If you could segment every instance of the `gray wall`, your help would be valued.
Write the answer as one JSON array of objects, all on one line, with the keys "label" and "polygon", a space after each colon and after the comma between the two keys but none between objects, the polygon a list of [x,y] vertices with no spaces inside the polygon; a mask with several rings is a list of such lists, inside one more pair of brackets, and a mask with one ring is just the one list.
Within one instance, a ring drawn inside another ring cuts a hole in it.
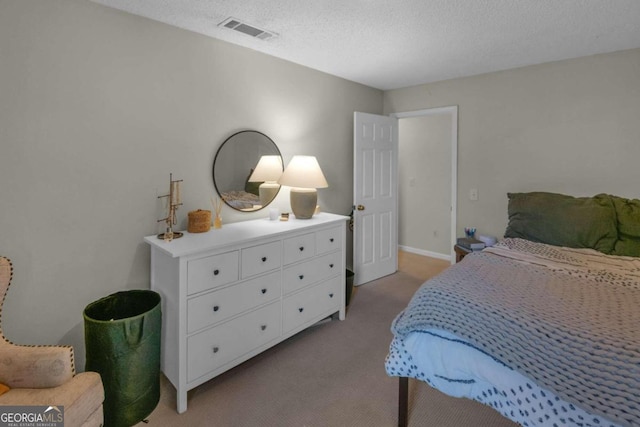
[{"label": "gray wall", "polygon": [[[640,197],[640,167],[640,49],[580,58],[384,92],[384,114],[453,105],[459,105],[458,188],[458,236],[463,235],[464,225],[474,225],[480,233],[502,236],[507,225],[507,192],[536,191],[553,191],[579,196],[587,196],[602,192],[633,198]],[[471,188],[478,188],[479,200],[471,201],[468,194]]]},{"label": "gray wall", "polygon": [[[141,238],[159,231],[155,221],[163,214],[156,197],[168,191],[169,172],[183,181],[183,206],[178,212],[180,228],[185,228],[187,212],[198,208],[209,209],[214,189],[210,171],[217,147],[230,135],[242,129],[254,129],[269,135],[280,148],[286,164],[294,154],[316,155],[330,186],[318,192],[323,210],[347,214],[352,204],[352,156],[353,110],[381,114],[382,92],[236,46],[81,0],[49,0],[7,1],[0,1],[0,201],[0,253],[14,260],[15,276],[2,313],[2,325],[7,338],[19,343],[38,344],[68,343],[76,347],[79,369],[83,369],[83,308],[90,302],[121,289],[149,287],[149,249]],[[231,222],[267,216],[268,212],[243,214],[224,208],[223,222]],[[289,211],[288,194],[282,192],[275,205]]]}]

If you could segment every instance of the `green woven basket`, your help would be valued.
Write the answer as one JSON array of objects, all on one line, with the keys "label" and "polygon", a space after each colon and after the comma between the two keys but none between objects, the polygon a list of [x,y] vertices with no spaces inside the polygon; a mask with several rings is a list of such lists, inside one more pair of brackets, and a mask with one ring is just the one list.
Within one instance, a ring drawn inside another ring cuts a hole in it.
[{"label": "green woven basket", "polygon": [[129,427],[143,420],[155,409],[160,397],[160,374],[161,300],[159,293],[148,290],[129,290],[115,293],[90,304],[83,311],[85,332],[86,358],[85,370],[97,372],[101,375],[105,391],[104,412],[105,427]]}]

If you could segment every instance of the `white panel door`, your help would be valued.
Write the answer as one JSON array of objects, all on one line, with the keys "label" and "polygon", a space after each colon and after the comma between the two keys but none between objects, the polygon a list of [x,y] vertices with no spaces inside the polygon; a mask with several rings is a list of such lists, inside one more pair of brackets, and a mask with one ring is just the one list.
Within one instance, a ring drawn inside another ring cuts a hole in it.
[{"label": "white panel door", "polygon": [[354,112],[354,250],[353,259],[355,275],[354,284],[359,285],[393,273],[397,271],[397,228],[398,187],[397,182],[398,125],[397,118]]}]

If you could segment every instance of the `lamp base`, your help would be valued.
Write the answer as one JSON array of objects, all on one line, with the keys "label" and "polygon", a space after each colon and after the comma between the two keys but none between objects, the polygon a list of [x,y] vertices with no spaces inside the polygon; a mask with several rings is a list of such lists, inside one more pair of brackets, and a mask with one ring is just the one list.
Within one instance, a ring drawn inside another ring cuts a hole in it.
[{"label": "lamp base", "polygon": [[267,206],[276,196],[281,186],[278,183],[270,181],[266,181],[259,186],[259,196],[262,207]]},{"label": "lamp base", "polygon": [[311,219],[317,207],[317,190],[314,188],[291,188],[290,193],[290,200],[291,208],[297,220],[298,219]]}]

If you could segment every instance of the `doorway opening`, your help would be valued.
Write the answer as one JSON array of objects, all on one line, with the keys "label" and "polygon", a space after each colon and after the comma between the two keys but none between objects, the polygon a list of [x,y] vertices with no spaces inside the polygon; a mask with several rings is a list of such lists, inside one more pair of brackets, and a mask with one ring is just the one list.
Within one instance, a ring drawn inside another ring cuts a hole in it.
[{"label": "doorway opening", "polygon": [[451,106],[390,114],[398,119],[399,133],[398,164],[398,187],[399,191],[398,212],[398,249],[408,252],[454,262],[455,258],[453,248],[456,242],[457,212],[457,180],[458,106]]}]

